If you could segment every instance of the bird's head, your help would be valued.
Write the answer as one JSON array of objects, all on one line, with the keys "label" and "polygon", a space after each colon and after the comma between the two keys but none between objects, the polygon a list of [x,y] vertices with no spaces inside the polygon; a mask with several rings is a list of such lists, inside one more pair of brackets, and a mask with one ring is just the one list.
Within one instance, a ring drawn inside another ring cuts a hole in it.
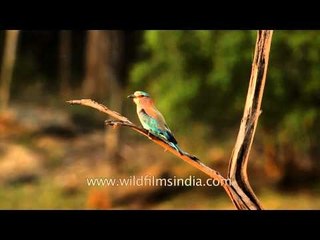
[{"label": "bird's head", "polygon": [[151,102],[152,101],[150,95],[148,93],[141,91],[135,91],[134,93],[128,96],[128,98],[132,98],[134,102],[138,105],[139,104],[143,104],[149,102]]}]

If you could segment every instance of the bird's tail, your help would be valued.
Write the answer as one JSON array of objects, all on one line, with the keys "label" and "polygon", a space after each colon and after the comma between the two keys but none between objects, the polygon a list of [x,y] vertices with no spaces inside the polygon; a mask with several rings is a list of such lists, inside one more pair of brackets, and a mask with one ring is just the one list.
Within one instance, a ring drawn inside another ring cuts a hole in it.
[{"label": "bird's tail", "polygon": [[181,155],[184,155],[195,161],[198,160],[200,160],[195,156],[190,154],[184,151],[176,144],[169,142],[168,143],[168,144],[178,151]]}]

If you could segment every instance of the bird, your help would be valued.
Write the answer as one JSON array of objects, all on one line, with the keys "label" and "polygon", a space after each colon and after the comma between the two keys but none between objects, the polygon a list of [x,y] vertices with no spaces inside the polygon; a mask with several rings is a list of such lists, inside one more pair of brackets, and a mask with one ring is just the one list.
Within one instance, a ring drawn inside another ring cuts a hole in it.
[{"label": "bird", "polygon": [[199,160],[196,156],[190,154],[182,150],[179,145],[172,132],[168,126],[163,115],[161,113],[156,107],[153,100],[149,94],[143,91],[135,91],[134,93],[128,96],[128,98],[132,98],[134,103],[136,104],[136,111],[139,119],[144,129],[148,130],[149,132],[157,137],[162,139],[182,155],[186,155],[193,160]]}]

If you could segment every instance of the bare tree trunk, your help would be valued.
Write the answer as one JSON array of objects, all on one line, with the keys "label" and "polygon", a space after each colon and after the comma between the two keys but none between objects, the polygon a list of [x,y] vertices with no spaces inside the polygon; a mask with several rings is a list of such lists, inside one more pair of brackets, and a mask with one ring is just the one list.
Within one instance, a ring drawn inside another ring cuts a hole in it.
[{"label": "bare tree trunk", "polygon": [[10,97],[10,89],[12,78],[13,72],[16,56],[17,44],[18,42],[19,30],[7,30],[5,34],[5,41],[4,52],[1,71],[0,80],[0,111],[4,111],[7,109]]},{"label": "bare tree trunk", "polygon": [[71,31],[69,30],[62,30],[61,32],[60,30],[59,57],[59,65],[60,87],[60,95],[64,97],[68,96],[70,94],[70,90],[71,66]]},{"label": "bare tree trunk", "polygon": [[96,90],[99,89],[97,82],[98,82],[98,73],[100,61],[99,62],[99,57],[101,53],[99,50],[99,44],[101,31],[97,30],[89,30],[91,31],[87,31],[87,41],[86,45],[85,64],[85,77],[82,86],[82,92],[83,96],[88,97],[94,97],[96,93]]},{"label": "bare tree trunk", "polygon": [[[123,93],[124,71],[124,33],[121,31],[88,31],[86,54],[86,73],[82,88],[84,97],[98,97],[101,99],[108,101],[111,107],[120,111],[122,110]],[[106,131],[105,137],[106,151],[110,159],[116,158],[115,157],[121,147],[119,139],[119,129],[112,129],[108,128]]]},{"label": "bare tree trunk", "polygon": [[[120,112],[122,111],[123,97],[123,84],[121,84],[124,80],[124,33],[121,31],[106,31],[108,41],[107,50],[107,54],[106,58],[107,62],[107,75],[109,86],[110,106]],[[107,128],[105,136],[106,150],[110,159],[115,159],[116,155],[120,150],[121,146],[120,135],[120,130],[118,127],[117,129]]]}]

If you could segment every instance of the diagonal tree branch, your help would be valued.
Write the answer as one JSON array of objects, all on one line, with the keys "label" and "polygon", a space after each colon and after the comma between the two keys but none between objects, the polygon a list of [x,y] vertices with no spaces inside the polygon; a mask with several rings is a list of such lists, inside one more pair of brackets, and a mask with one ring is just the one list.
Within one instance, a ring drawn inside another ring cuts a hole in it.
[{"label": "diagonal tree branch", "polygon": [[236,191],[246,203],[247,207],[250,209],[263,209],[259,201],[255,195],[249,183],[247,172],[247,167],[249,155],[258,121],[258,118],[261,112],[261,105],[264,89],[268,64],[273,30],[260,30],[257,34],[256,44],[249,86],[243,115],[235,146],[233,150],[229,165],[228,176],[231,180],[232,184]]}]

